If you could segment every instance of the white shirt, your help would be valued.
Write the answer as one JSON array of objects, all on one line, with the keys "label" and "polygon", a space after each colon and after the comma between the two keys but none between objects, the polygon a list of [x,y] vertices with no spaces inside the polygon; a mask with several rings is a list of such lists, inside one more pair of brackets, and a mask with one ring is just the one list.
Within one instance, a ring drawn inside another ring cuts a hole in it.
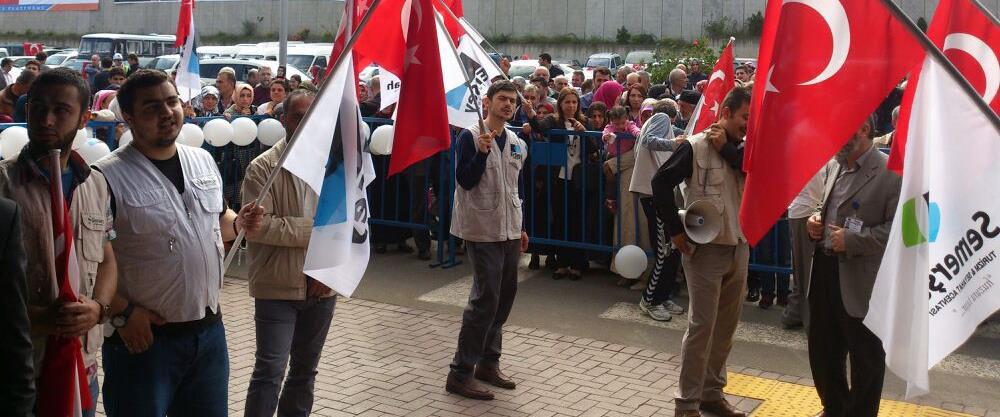
[{"label": "white shirt", "polygon": [[13,69],[12,67],[11,71],[7,72],[0,70],[0,74],[3,74],[3,76],[8,86],[14,84],[16,80],[13,73]]},{"label": "white shirt", "polygon": [[805,186],[801,192],[795,198],[788,207],[788,218],[793,219],[797,219],[806,218],[812,215],[819,207],[822,202],[824,179],[824,171],[822,168]]}]

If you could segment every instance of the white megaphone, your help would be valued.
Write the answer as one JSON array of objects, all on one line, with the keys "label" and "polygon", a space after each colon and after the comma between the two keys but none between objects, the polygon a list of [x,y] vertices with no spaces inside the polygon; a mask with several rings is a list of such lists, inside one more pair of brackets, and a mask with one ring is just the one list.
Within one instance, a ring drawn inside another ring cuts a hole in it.
[{"label": "white megaphone", "polygon": [[678,213],[684,225],[686,233],[691,241],[698,244],[706,244],[711,242],[721,233],[722,223],[721,214],[714,204],[706,200],[694,201],[686,210],[679,210]]}]

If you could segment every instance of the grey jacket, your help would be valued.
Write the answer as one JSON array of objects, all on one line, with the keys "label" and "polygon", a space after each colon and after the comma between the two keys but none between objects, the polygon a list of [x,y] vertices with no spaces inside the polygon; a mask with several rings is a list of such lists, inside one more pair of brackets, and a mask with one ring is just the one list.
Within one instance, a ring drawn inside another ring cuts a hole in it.
[{"label": "grey jacket", "polygon": [[[867,313],[874,284],[891,229],[901,187],[901,177],[886,169],[888,156],[874,148],[873,152],[859,169],[859,174],[863,174],[847,192],[843,201],[836,209],[836,219],[824,219],[824,223],[842,226],[848,217],[855,216],[863,222],[861,233],[845,230],[846,253],[838,254],[840,286],[844,308],[849,315],[856,318],[864,318]],[[842,169],[839,163],[833,159],[823,168],[826,172],[824,186],[823,203],[818,213],[825,213],[834,184]]]}]

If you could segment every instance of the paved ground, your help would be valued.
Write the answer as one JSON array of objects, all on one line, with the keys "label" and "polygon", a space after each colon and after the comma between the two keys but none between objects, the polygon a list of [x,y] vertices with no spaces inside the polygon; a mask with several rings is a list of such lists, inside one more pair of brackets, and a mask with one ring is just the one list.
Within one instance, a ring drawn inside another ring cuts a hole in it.
[{"label": "paved ground", "polygon": [[[314,415],[329,416],[366,415],[391,416],[561,415],[580,416],[671,416],[678,369],[677,354],[683,319],[664,324],[651,322],[638,314],[634,304],[639,293],[615,287],[609,275],[593,274],[578,282],[552,281],[544,271],[524,271],[511,323],[505,331],[503,368],[520,383],[517,391],[500,391],[495,402],[478,402],[447,394],[442,387],[456,341],[461,308],[468,293],[469,273],[467,264],[446,270],[434,269],[408,255],[390,254],[375,257],[354,299],[340,300],[320,367]],[[756,417],[809,416],[818,411],[799,332],[780,331],[775,324],[778,311],[764,311],[748,305],[744,310],[744,322],[730,362],[730,400]],[[903,389],[894,377],[888,377],[881,416],[938,416],[967,415],[1000,417],[997,394],[1000,384],[994,369],[999,355],[995,329],[990,327],[964,347],[951,368],[932,372],[932,393],[913,404],[897,402]],[[224,288],[223,303],[232,371],[230,389],[231,415],[241,415],[254,355],[253,309],[244,280],[229,278]]]}]

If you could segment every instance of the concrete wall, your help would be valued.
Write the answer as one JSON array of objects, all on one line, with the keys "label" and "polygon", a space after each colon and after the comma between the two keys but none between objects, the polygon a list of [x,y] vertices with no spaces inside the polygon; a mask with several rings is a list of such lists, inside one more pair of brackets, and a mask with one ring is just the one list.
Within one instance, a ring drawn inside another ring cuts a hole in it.
[{"label": "concrete wall", "polygon": [[[647,33],[655,37],[692,38],[704,36],[704,24],[726,17],[742,24],[749,16],[763,9],[766,0],[463,0],[466,17],[486,36],[502,34],[523,35],[529,34],[553,36],[572,33],[582,38],[591,37],[614,39],[618,28],[624,26],[633,34]],[[82,34],[107,31],[125,33],[174,33],[179,2],[116,3],[112,0],[101,0],[99,12],[57,12],[0,13],[0,32],[22,33],[26,31]],[[258,33],[278,33],[279,2],[275,0],[241,0],[237,1],[204,1],[198,3],[196,15],[201,35],[213,35],[220,32],[235,34],[243,33],[243,21],[258,22]],[[306,27],[315,35],[336,31],[344,4],[341,0],[290,0],[290,30],[292,34]],[[913,19],[924,17],[929,20],[939,0],[896,0]],[[1000,14],[1000,0],[979,0],[996,14]]]},{"label": "concrete wall", "polygon": [[[648,45],[638,44],[624,44],[610,43],[600,44],[580,43],[576,44],[556,43],[548,43],[544,44],[534,43],[529,44],[523,43],[510,43],[496,46],[503,53],[508,54],[516,59],[525,54],[533,58],[544,52],[548,53],[556,59],[577,59],[583,64],[591,54],[602,52],[608,52],[617,53],[624,58],[628,52],[639,50],[655,50],[657,46],[653,44]],[[756,57],[759,43],[756,39],[748,41],[738,41],[734,46],[734,52],[737,57]],[[710,44],[713,47],[722,47],[722,41]]]}]

